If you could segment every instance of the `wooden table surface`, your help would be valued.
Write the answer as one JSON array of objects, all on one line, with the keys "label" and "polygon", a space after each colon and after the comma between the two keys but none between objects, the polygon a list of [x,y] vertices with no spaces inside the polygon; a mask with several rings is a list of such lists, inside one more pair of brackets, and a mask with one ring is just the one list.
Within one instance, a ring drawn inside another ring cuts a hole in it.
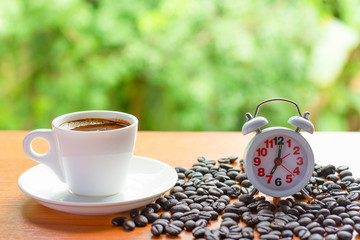
[{"label": "wooden table surface", "polygon": [[[0,180],[0,239],[153,239],[166,239],[166,235],[156,238],[152,237],[150,230],[150,223],[147,227],[137,228],[129,233],[121,228],[112,226],[111,221],[115,216],[129,216],[129,212],[102,216],[82,216],[56,211],[43,206],[20,191],[16,182],[23,172],[38,164],[29,159],[22,151],[22,140],[29,131],[0,131],[0,167],[1,171]],[[210,159],[216,159],[233,155],[243,156],[245,147],[252,136],[244,136],[239,132],[152,132],[140,131],[138,135],[135,151],[136,155],[144,156],[165,162],[174,167],[178,166],[191,167],[196,161],[197,156],[202,155]],[[333,164],[337,166],[347,164],[354,173],[360,169],[359,149],[360,145],[360,133],[330,133],[326,132],[306,136],[313,148],[316,162],[320,164]],[[183,231],[177,239],[192,239],[192,234]],[[42,151],[46,151],[47,145],[40,141],[36,149]]]}]

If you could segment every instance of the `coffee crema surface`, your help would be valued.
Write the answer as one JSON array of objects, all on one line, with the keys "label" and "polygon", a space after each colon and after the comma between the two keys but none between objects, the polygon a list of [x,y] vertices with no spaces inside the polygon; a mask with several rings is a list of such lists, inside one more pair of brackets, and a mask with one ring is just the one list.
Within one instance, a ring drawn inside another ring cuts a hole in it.
[{"label": "coffee crema surface", "polygon": [[102,131],[113,130],[123,128],[128,126],[131,125],[128,121],[121,119],[114,119],[94,118],[84,118],[86,119],[81,119],[73,120],[60,124],[60,128],[77,131]]}]

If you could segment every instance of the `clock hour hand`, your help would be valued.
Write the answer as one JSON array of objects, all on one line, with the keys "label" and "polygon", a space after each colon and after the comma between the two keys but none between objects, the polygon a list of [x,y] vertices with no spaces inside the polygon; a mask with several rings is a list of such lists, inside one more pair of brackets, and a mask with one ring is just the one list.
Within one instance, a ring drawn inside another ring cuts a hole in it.
[{"label": "clock hour hand", "polygon": [[270,173],[272,175],[275,171],[278,165],[277,166],[276,162]]}]

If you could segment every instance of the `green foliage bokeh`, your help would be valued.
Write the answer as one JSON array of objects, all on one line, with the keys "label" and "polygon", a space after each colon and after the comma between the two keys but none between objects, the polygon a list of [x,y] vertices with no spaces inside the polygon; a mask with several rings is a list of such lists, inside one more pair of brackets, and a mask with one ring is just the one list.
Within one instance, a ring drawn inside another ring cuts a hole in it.
[{"label": "green foliage bokeh", "polygon": [[[322,21],[327,17],[337,17],[360,32],[360,22],[355,14],[360,12],[357,1],[344,1],[335,9],[319,1],[292,1],[234,0],[220,1],[198,0],[127,1],[123,0],[73,0],[69,1],[51,0],[15,0],[0,2],[0,129],[22,129],[49,128],[51,120],[57,116],[68,112],[97,109],[104,109],[128,112],[138,116],[141,130],[240,130],[245,120],[244,114],[249,111],[253,113],[258,102],[273,97],[281,97],[295,100],[303,111],[310,110],[315,111],[312,119],[319,130],[359,130],[360,97],[358,92],[351,90],[350,82],[359,74],[359,46],[348,60],[343,71],[333,84],[323,87],[316,84],[307,76],[314,41],[319,37]],[[261,110],[273,125],[283,125],[296,111],[290,106],[272,103]]]}]

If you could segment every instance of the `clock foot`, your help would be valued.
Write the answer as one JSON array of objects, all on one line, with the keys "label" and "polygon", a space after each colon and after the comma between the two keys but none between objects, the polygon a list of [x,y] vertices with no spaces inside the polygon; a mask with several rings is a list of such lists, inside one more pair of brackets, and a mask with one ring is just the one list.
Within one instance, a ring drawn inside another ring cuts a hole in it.
[{"label": "clock foot", "polygon": [[259,191],[257,190],[259,189],[254,188],[250,193],[249,195],[252,196],[256,195]]},{"label": "clock foot", "polygon": [[301,193],[306,197],[308,201],[312,201],[313,199],[307,191],[306,189],[305,191],[305,188],[301,190]]}]

